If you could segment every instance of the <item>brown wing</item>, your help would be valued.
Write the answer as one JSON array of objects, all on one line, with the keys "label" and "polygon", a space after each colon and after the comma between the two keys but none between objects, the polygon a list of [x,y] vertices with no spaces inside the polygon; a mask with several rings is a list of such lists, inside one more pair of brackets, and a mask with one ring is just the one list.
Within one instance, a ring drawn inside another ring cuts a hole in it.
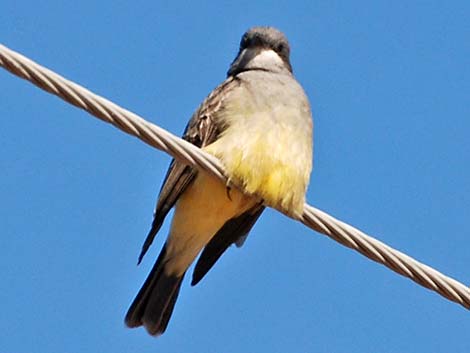
[{"label": "brown wing", "polygon": [[258,204],[239,216],[231,219],[225,223],[223,227],[218,231],[205,247],[196,264],[193,274],[191,285],[195,285],[203,278],[229,246],[234,243],[237,243],[240,239],[244,240],[243,237],[247,236],[249,232],[265,208],[262,204]]},{"label": "brown wing", "polygon": [[[183,135],[183,139],[199,147],[203,147],[215,141],[224,128],[218,122],[216,118],[216,112],[220,108],[225,97],[238,83],[237,79],[229,78],[216,88],[205,100],[193,115],[187,126]],[[151,228],[146,238],[139,256],[138,263],[140,263],[153,241],[157,233],[161,227],[165,218],[180,196],[192,182],[197,174],[197,170],[188,165],[174,159],[171,162],[159,194],[157,203]]]}]

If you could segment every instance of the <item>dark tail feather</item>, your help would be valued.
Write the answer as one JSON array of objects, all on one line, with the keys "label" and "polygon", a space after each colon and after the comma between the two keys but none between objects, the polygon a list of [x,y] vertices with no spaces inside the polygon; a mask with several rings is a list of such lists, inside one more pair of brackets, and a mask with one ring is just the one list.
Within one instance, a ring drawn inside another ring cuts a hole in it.
[{"label": "dark tail feather", "polygon": [[184,275],[179,276],[169,275],[164,272],[164,264],[163,260],[166,252],[166,247],[164,246],[154,266],[139,292],[130,307],[125,318],[125,322],[128,327],[138,327],[143,325],[151,335],[157,335],[161,334],[165,331],[173,311]]}]

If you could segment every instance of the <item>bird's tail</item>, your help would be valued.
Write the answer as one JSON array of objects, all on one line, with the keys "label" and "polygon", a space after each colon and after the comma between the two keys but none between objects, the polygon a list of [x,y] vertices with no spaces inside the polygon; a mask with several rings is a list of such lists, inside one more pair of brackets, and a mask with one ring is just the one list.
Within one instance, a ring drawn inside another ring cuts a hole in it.
[{"label": "bird's tail", "polygon": [[185,273],[179,276],[165,274],[164,270],[166,249],[164,246],[154,266],[139,292],[130,307],[126,315],[125,320],[126,325],[131,328],[135,327],[144,326],[151,335],[160,335],[165,331],[173,311],[183,278]]}]

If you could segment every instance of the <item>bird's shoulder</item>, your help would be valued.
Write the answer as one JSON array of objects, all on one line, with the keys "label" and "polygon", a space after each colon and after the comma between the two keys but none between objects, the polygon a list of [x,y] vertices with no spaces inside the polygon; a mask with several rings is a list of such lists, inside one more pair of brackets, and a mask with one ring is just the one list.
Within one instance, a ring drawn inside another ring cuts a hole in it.
[{"label": "bird's shoulder", "polygon": [[218,114],[223,107],[226,100],[236,88],[240,86],[241,82],[235,77],[229,77],[213,90],[204,100],[196,110],[189,121],[185,129],[183,136],[184,139],[199,147],[203,147],[209,144],[215,140],[219,134],[223,131],[224,127],[218,118]]}]

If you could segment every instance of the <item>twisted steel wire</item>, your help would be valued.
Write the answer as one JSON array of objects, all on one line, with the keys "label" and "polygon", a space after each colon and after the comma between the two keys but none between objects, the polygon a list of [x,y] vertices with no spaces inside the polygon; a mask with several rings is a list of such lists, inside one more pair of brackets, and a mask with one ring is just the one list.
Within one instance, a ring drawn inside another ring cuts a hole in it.
[{"label": "twisted steel wire", "polygon": [[[110,123],[123,131],[140,139],[150,145],[165,152],[182,161],[210,173],[226,182],[227,180],[222,163],[216,158],[206,153],[195,146],[175,136],[163,129],[146,121],[135,114],[105,99],[45,68],[0,44],[0,65],[13,74],[31,82],[38,87],[51,93],[104,121]],[[322,233],[345,246],[355,250],[372,260],[379,263],[450,300],[470,309],[470,289],[463,284],[416,260],[343,222],[336,219],[322,211],[305,203],[304,213],[298,220],[315,231]],[[282,209],[278,211],[285,213]]]}]

